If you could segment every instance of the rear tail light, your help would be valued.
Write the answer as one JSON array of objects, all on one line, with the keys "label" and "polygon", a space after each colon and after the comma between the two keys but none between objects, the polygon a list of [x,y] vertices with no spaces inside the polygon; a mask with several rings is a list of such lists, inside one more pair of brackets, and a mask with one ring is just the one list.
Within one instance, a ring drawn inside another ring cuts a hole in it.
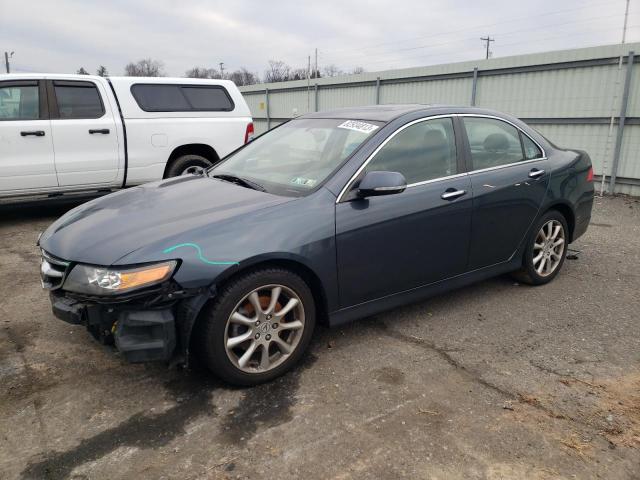
[{"label": "rear tail light", "polygon": [[246,129],[244,142],[245,144],[252,140],[254,135],[254,125],[252,122],[247,125]]},{"label": "rear tail light", "polygon": [[587,182],[593,182],[594,177],[593,168],[594,167],[589,167],[589,169],[587,175]]}]

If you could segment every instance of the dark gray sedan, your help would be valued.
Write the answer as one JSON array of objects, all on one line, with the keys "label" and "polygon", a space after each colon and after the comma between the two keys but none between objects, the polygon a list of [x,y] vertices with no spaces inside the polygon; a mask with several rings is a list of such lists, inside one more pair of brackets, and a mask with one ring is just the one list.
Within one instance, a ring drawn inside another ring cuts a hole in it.
[{"label": "dark gray sedan", "polygon": [[50,291],[54,314],[65,321],[85,325],[98,339],[114,345],[129,361],[172,360],[187,362],[192,348],[212,371],[228,382],[247,386],[272,379],[290,369],[303,355],[317,321],[333,326],[509,271],[525,282],[536,286],[551,281],[562,268],[568,244],[586,232],[593,203],[593,173],[589,156],[583,151],[560,149],[518,119],[497,112],[473,108],[414,105],[387,105],[309,114],[283,124],[236,151],[202,175],[189,175],[132,188],[86,203],[58,219],[41,235],[43,285]]}]

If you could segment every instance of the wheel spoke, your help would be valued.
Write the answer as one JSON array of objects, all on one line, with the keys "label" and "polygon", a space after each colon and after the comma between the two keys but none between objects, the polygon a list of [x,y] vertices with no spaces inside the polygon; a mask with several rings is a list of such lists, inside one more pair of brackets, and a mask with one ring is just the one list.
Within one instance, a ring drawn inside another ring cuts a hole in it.
[{"label": "wheel spoke", "polygon": [[272,340],[278,347],[283,354],[288,354],[292,352],[291,346],[282,339],[277,335],[275,335]]},{"label": "wheel spoke", "polygon": [[230,318],[230,322],[250,327],[254,325],[255,321],[255,319],[251,319],[238,312],[234,312]]},{"label": "wheel spoke", "polygon": [[557,225],[553,231],[551,238],[554,240],[556,240],[562,228],[561,225]]},{"label": "wheel spoke", "polygon": [[253,334],[251,330],[248,331],[240,335],[233,337],[227,339],[227,347],[228,349],[232,349],[243,343],[251,338]]},{"label": "wheel spoke", "polygon": [[542,274],[544,270],[547,259],[545,258],[543,258],[540,263],[536,269],[536,271],[540,274]]},{"label": "wheel spoke", "polygon": [[554,248],[554,249],[559,246],[564,244],[564,240],[563,238],[559,238],[552,244],[552,248]]},{"label": "wheel spoke", "polygon": [[253,355],[258,345],[256,341],[252,341],[252,342],[249,347],[244,353],[238,360],[238,365],[242,368],[244,368],[249,361]]},{"label": "wheel spoke", "polygon": [[256,317],[262,312],[262,308],[261,308],[259,295],[257,291],[255,291],[250,294],[249,299],[249,300],[253,307],[255,311],[256,315]]},{"label": "wheel spoke", "polygon": [[291,298],[283,308],[279,311],[273,314],[278,318],[282,318],[294,308],[300,302],[295,298]]},{"label": "wheel spoke", "polygon": [[282,290],[282,288],[278,286],[275,286],[271,291],[271,296],[269,305],[265,313],[270,314],[272,314],[274,311],[280,295]]},{"label": "wheel spoke", "polygon": [[534,250],[539,250],[544,248],[544,243],[534,243]]},{"label": "wheel spoke", "polygon": [[261,354],[260,369],[265,371],[269,369],[270,363],[269,349],[267,345],[262,345],[261,350]]},{"label": "wheel spoke", "polygon": [[280,326],[281,330],[297,330],[302,329],[304,325],[301,321],[297,320],[285,323],[281,323]]},{"label": "wheel spoke", "polygon": [[532,261],[533,261],[534,265],[538,263],[542,258],[545,255],[543,254],[545,253],[541,252],[535,257],[534,257]]}]

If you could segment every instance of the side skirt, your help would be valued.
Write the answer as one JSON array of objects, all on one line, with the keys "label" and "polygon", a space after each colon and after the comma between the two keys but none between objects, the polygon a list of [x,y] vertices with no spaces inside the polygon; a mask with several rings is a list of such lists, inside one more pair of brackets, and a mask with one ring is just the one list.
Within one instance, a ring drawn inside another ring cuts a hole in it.
[{"label": "side skirt", "polygon": [[398,307],[409,304],[490,278],[519,269],[521,265],[521,248],[516,253],[511,260],[463,274],[444,280],[360,304],[332,312],[329,316],[329,326],[333,327]]}]

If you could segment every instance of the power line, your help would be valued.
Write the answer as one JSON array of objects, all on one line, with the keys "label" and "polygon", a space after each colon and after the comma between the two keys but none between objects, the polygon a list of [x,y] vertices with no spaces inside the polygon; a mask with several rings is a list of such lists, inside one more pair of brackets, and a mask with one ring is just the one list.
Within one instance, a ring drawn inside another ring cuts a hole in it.
[{"label": "power line", "polygon": [[[610,1],[599,1],[595,1],[582,3],[579,7],[548,12],[503,20],[489,24],[481,25],[474,27],[478,29],[484,29],[501,25],[508,23],[512,23],[520,21],[527,21],[546,16],[572,12],[578,10],[583,10],[585,6],[602,5],[610,5]],[[460,30],[441,32],[424,36],[413,37],[404,39],[370,45],[360,48],[342,48],[335,50],[327,49],[322,50],[335,53],[346,51],[357,51],[359,52],[373,48],[394,44],[429,38],[439,37],[445,34],[452,34],[468,32],[469,28],[460,29]]]},{"label": "power line", "polygon": [[480,39],[485,42],[486,42],[486,59],[489,59],[490,55],[490,42],[494,42],[495,40],[496,39],[492,39],[488,34],[487,37],[481,37]]}]

